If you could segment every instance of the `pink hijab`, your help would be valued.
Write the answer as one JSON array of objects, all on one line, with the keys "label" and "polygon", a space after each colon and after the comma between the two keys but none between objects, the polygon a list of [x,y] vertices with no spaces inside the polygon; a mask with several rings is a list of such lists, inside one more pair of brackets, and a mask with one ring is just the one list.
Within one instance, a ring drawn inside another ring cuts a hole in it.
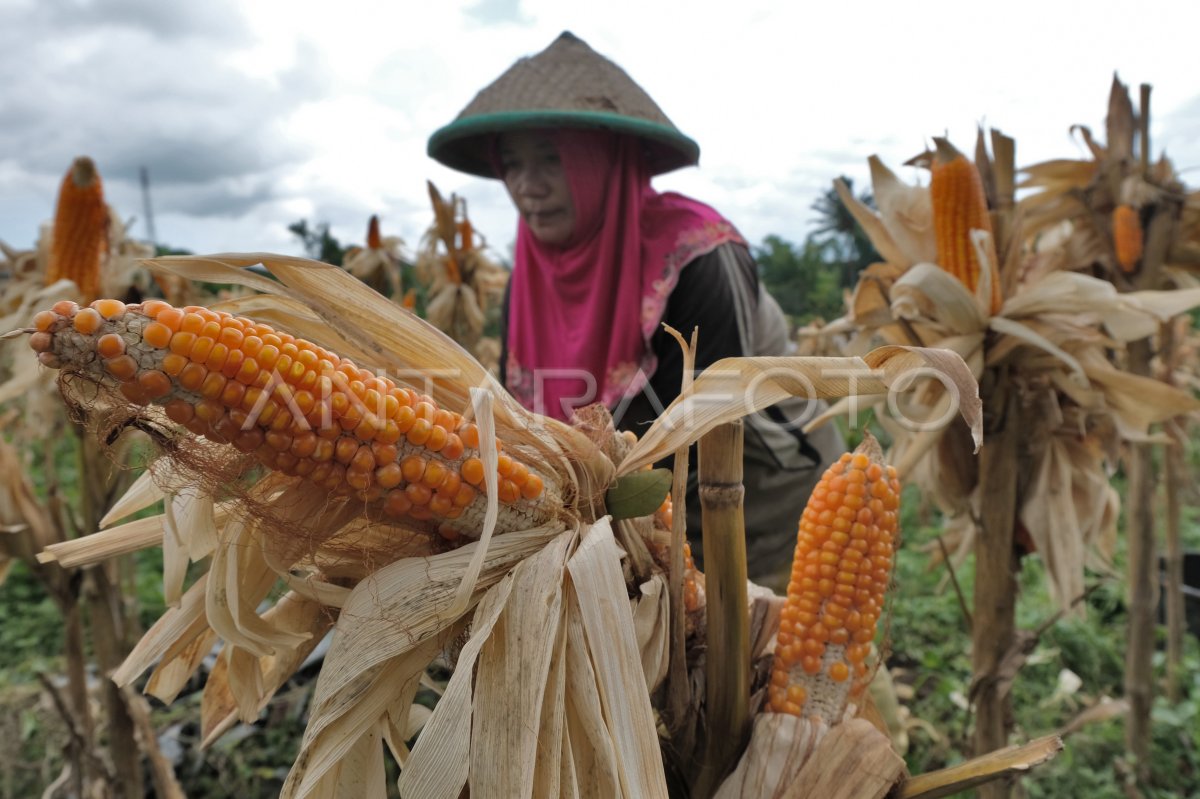
[{"label": "pink hijab", "polygon": [[658,365],[648,342],[660,325],[669,298],[685,265],[728,241],[745,243],[735,228],[712,208],[676,193],[660,193],[652,189],[636,138],[603,131],[558,130],[551,133],[565,170],[575,208],[576,228],[564,246],[539,243],[523,219],[519,221],[508,316],[506,386],[527,408],[567,421],[575,409],[598,401],[613,409],[623,398],[640,392]]}]

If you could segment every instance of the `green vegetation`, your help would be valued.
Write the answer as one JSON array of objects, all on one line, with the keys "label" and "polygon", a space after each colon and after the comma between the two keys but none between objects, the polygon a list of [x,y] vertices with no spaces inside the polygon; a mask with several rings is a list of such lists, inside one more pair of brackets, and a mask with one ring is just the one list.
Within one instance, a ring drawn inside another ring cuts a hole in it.
[{"label": "green vegetation", "polygon": [[288,226],[288,230],[301,240],[306,256],[312,259],[339,266],[342,264],[349,247],[341,244],[331,233],[329,223],[319,223],[311,227],[304,218]]},{"label": "green vegetation", "polygon": [[[844,292],[852,290],[862,269],[881,258],[831,188],[814,203],[813,209],[818,215],[818,227],[798,246],[771,234],[753,251],[763,283],[787,315],[796,323],[802,325],[818,320],[830,321],[844,313]],[[870,193],[859,196],[864,203],[872,205]],[[852,188],[852,181],[848,178],[841,179]]]},{"label": "green vegetation", "polygon": [[[970,689],[969,630],[943,565],[933,566],[939,526],[920,522],[920,498],[910,490],[904,506],[903,545],[899,553],[892,602],[890,667],[912,696],[905,701],[914,721],[909,730],[910,746],[906,757],[911,773],[922,773],[962,761],[968,743],[966,699]],[[1056,732],[1104,698],[1119,699],[1123,692],[1126,611],[1122,575],[1125,568],[1123,550],[1118,552],[1113,577],[1090,573],[1088,583],[1099,585],[1087,598],[1083,615],[1061,619],[1048,628],[1033,650],[1013,687],[1014,744]],[[1133,785],[1132,768],[1125,760],[1122,718],[1116,715],[1086,725],[1066,738],[1064,752],[1022,782],[1030,798],[1085,797],[1089,799],[1124,799]],[[1152,780],[1136,787],[1146,799],[1200,797],[1200,643],[1189,635],[1185,672],[1191,676],[1184,700],[1172,707],[1160,693],[1155,704]],[[1055,614],[1055,608],[1045,588],[1044,567],[1036,553],[1022,559],[1018,621],[1023,630],[1034,630]],[[973,565],[970,559],[956,574],[969,603],[973,584]],[[1193,521],[1186,531],[1190,548],[1200,547],[1200,527]],[[1162,688],[1164,636],[1160,636],[1156,667]]]}]

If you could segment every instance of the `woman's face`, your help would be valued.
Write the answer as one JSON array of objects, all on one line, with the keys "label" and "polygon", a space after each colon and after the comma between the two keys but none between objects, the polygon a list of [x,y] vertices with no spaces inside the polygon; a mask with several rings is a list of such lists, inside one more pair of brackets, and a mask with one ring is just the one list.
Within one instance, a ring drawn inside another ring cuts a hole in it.
[{"label": "woman's face", "polygon": [[567,177],[556,147],[546,134],[533,131],[520,131],[502,134],[499,140],[498,153],[503,180],[515,206],[535,237],[542,243],[561,246],[570,238],[575,226],[575,210]]}]

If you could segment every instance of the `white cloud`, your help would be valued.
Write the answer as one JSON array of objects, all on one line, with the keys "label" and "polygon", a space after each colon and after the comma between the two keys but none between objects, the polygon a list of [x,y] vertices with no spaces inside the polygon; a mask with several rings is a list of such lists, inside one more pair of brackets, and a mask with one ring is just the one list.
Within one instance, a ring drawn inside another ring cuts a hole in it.
[{"label": "white cloud", "polygon": [[753,242],[772,232],[799,241],[812,226],[811,204],[840,173],[867,187],[866,157],[875,152],[895,168],[943,132],[963,149],[972,147],[977,124],[994,125],[1016,138],[1018,163],[1083,155],[1068,129],[1079,122],[1102,133],[1110,76],[1153,84],[1154,147],[1165,146],[1192,183],[1200,182],[1200,79],[1193,69],[1192,43],[1200,8],[1187,0],[1160,2],[1131,14],[1127,2],[1010,2],[1001,7],[938,0],[915,7],[892,3],[806,4],[753,0],[718,4],[616,0],[602,5],[545,0],[467,0],[433,3],[344,2],[109,0],[0,1],[0,238],[19,247],[33,243],[39,222],[51,217],[57,184],[74,155],[95,157],[112,201],[125,216],[141,215],[137,168],[150,168],[160,240],[196,251],[249,250],[300,251],[286,226],[301,218],[331,224],[334,235],[347,242],[361,241],[369,214],[380,213],[386,231],[415,243],[429,221],[424,180],[467,196],[477,226],[506,253],[516,219],[499,184],[448,171],[425,156],[426,139],[517,58],[540,51],[566,28],[624,67],[702,147],[701,167],[663,176],[656,185],[689,193],[725,212]]}]

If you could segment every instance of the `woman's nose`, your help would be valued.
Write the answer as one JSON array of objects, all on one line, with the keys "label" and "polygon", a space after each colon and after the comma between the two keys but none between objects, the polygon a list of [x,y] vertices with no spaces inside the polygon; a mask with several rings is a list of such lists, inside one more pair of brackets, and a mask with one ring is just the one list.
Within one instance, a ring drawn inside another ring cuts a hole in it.
[{"label": "woman's nose", "polygon": [[515,178],[517,194],[525,196],[541,197],[548,191],[548,184],[538,169],[524,169],[519,171]]}]

